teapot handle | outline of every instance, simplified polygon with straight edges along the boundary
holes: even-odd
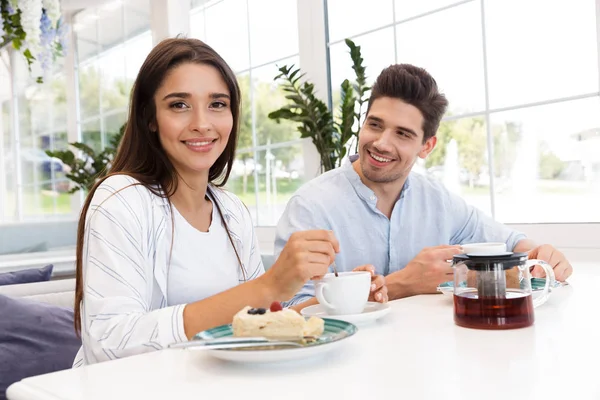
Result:
[[[542,294],[534,299],[533,300],[533,304],[534,308],[535,308],[543,304],[548,300],[550,293],[550,287],[555,285],[555,275],[552,266],[543,260],[531,259],[526,262],[526,268],[528,269],[536,265],[540,265],[544,270],[546,274],[544,289]]]

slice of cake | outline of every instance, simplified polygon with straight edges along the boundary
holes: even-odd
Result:
[[[232,325],[233,331],[233,335],[237,337],[256,337],[279,338],[301,338],[305,336],[311,336],[318,337],[324,332],[324,322],[321,318],[315,317],[311,317],[308,321],[298,313],[291,309],[282,309],[280,303],[276,302],[271,305],[270,309],[245,307],[234,316]]]

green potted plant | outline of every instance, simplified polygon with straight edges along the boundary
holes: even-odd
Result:
[[[279,67],[279,73],[274,79],[282,81],[281,86],[289,103],[267,115],[278,122],[282,120],[289,120],[299,123],[298,128],[302,138],[311,138],[319,153],[323,171],[327,171],[339,166],[347,153],[350,140],[354,138],[357,146],[362,114],[362,106],[367,100],[366,93],[371,89],[366,84],[366,75],[360,48],[350,39],[344,40],[348,47],[355,74],[355,80],[351,83],[347,78],[341,83],[340,102],[337,112],[333,113],[324,102],[315,95],[314,84],[302,79],[304,75],[301,70],[293,65]]]
[[[97,180],[105,176],[110,168],[110,164],[116,154],[120,142],[124,133],[126,124],[122,124],[118,134],[114,135],[110,138],[109,143],[101,152],[97,152],[87,145],[83,143],[76,142],[68,144],[81,151],[77,156],[70,150],[45,151],[49,156],[60,159],[70,170],[65,176],[75,184],[69,191],[70,194],[82,189],[86,194],[93,186]]]

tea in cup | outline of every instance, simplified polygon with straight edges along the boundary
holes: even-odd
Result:
[[[367,303],[370,292],[371,280],[371,273],[367,271],[358,271],[354,272],[340,272],[337,277],[332,273],[326,275],[319,280],[315,281],[315,288],[316,296],[319,302],[330,315],[345,315],[362,313]]]

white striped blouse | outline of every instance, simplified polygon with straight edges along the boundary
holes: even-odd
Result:
[[[82,345],[72,366],[76,367],[161,349],[172,343],[186,341],[183,324],[183,304],[168,306],[167,281],[169,275],[172,221],[171,209],[167,200],[154,194],[129,176],[117,175],[106,179],[96,190],[86,217],[83,263],[84,296],[81,306]],[[253,280],[264,272],[257,240],[248,210],[236,196],[226,191],[211,186],[212,192],[220,207],[243,264],[245,276]],[[238,282],[243,282],[244,274],[239,269]],[[234,254],[233,247],[229,244],[228,248]]]

